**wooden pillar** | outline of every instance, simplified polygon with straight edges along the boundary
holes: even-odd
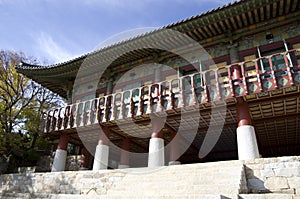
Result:
[[[130,142],[129,138],[125,138],[122,143],[122,147],[121,152],[120,162],[118,168],[120,169],[129,168],[129,154],[130,146]]]
[[[57,149],[55,155],[51,171],[53,172],[64,171],[65,169],[66,162],[67,156],[67,147],[69,139],[69,136],[65,133],[63,133],[60,137]]]
[[[179,156],[180,152],[179,147],[179,135],[177,135],[174,133],[172,137],[172,139],[170,143],[170,152],[169,163],[167,164],[172,165],[176,165],[180,164],[180,161],[178,161]]]
[[[80,170],[85,170],[89,169],[90,156],[91,156],[87,149],[84,147],[83,149],[82,147],[81,154],[81,163]]]

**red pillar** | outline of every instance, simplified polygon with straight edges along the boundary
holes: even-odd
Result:
[[[61,135],[59,141],[57,149],[64,150],[68,149],[67,148],[68,143],[69,139],[69,136],[65,133]]]
[[[130,146],[130,142],[129,138],[125,138],[122,143],[121,156],[120,158],[119,169],[128,168],[129,166],[129,154]]]
[[[99,135],[99,137],[98,144],[101,145],[109,145],[109,127],[107,126],[101,126],[102,130]]]
[[[170,143],[170,150],[169,165],[176,165],[180,164],[180,161],[178,161],[179,156],[180,158],[179,143],[179,135],[177,135],[174,133],[172,137],[172,139]]]
[[[162,138],[163,136],[162,128],[164,127],[165,120],[156,116],[152,116],[151,119],[152,129],[152,133],[151,138]]]
[[[89,168],[90,154],[86,148],[84,148],[86,147],[82,148],[81,153],[81,169],[87,169]]]
[[[238,102],[236,106],[237,108],[237,112],[238,126],[248,125],[252,125],[251,117],[250,112],[250,110],[248,104],[246,102],[242,101],[242,99],[237,100],[241,102]]]

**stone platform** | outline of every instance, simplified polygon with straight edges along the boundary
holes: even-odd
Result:
[[[293,199],[300,198],[300,156],[292,156],[294,157],[262,158],[249,161],[230,161],[168,166],[159,168],[155,170],[151,170],[147,168],[134,168],[119,170],[83,171],[75,171],[48,173],[31,173],[13,174],[1,175],[0,182],[1,198],[5,199],[20,198],[33,198],[70,199],[99,198],[103,199],[132,198],[162,199],[173,198],[201,199],[238,198],[251,199],[255,198],[260,199],[265,199],[288,198]]]

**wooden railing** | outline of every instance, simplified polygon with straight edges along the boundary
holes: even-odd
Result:
[[[212,101],[224,100],[235,97],[275,90],[300,84],[300,67],[291,65],[290,56],[296,52],[300,52],[300,49],[295,49],[284,52],[273,54],[268,56],[233,64],[226,66],[188,75],[175,79],[164,81],[141,87],[112,94],[82,102],[76,103],[60,108],[48,111],[43,119],[43,131],[47,133],[80,127],[133,117],[138,117],[142,115],[166,110],[179,109],[189,106],[197,106],[198,104],[205,103]],[[284,62],[279,65],[273,63],[279,59]]]

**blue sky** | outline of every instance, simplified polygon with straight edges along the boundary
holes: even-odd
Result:
[[[234,1],[232,0],[0,0],[0,50],[7,50],[22,51],[28,56],[32,56],[38,58],[41,63],[51,64],[67,60],[91,51],[102,42],[114,35],[132,29],[147,27],[160,27],[207,11]]]

